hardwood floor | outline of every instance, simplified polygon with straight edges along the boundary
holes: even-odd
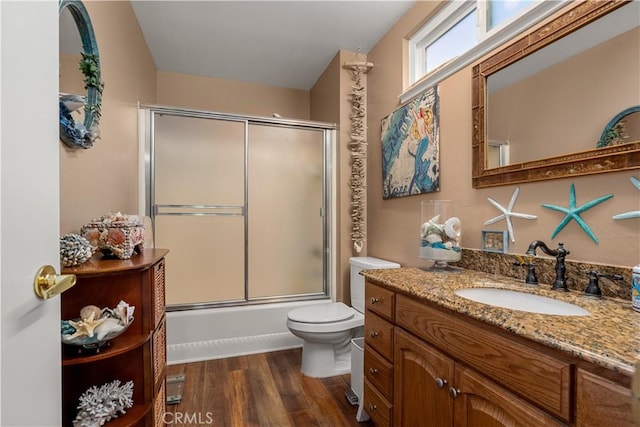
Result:
[[[300,427],[313,426],[325,426],[329,427],[352,426],[371,427],[371,422],[357,423],[356,418],[357,406],[351,406],[344,394],[350,387],[350,375],[346,375],[319,379],[306,377],[300,373],[301,348],[267,353],[168,366],[166,374],[171,375],[185,373],[185,380],[182,398],[180,404],[168,405],[164,421],[171,426],[200,426],[204,425],[237,427],[266,426]]]

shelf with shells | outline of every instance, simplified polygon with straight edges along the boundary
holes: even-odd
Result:
[[[135,308],[124,301],[120,301],[116,307],[102,309],[94,305],[83,306],[77,318],[61,321],[61,342],[70,347],[66,349],[65,354],[72,357],[76,355],[85,357],[75,362],[87,363],[86,356],[96,355],[110,349],[109,355],[119,354],[144,343],[148,338],[145,334],[132,336],[127,339],[123,338],[116,343],[115,339],[124,333],[134,321],[133,315]],[[66,362],[70,364],[74,363],[74,359],[67,358]]]
[[[165,256],[168,251],[163,249],[149,249],[128,259],[106,258],[100,253],[96,253],[84,262],[62,269],[62,274],[73,274],[77,276],[77,284],[61,295],[60,316],[62,356],[62,425],[71,425],[78,414],[79,399],[89,388],[117,380],[124,384],[133,382],[132,407],[116,419],[108,422],[108,426],[162,425],[162,415],[165,411],[166,341],[165,296]]]

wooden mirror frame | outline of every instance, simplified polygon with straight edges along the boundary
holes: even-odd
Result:
[[[481,188],[568,177],[626,170],[640,168],[640,141],[630,143],[583,151],[489,169],[486,168],[486,120],[487,78],[492,74],[531,54],[561,38],[579,29],[629,2],[630,1],[615,1],[581,2],[537,30],[521,38],[472,68],[472,188]]]
[[[99,136],[99,122],[101,114],[101,98],[104,85],[101,78],[101,72],[97,42],[90,18],[84,4],[79,0],[59,0],[59,15],[67,8],[73,17],[80,35],[83,48],[82,57],[79,67],[83,74],[86,92],[84,110],[84,120],[82,124],[75,123],[67,110],[60,101],[60,139],[70,148],[90,148]]]

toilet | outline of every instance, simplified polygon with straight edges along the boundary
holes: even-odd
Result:
[[[364,331],[365,279],[358,273],[366,269],[397,268],[401,267],[397,263],[371,257],[351,257],[350,262],[350,279],[351,307],[341,302],[331,302],[311,305],[295,309],[288,313],[287,325],[291,333],[303,340],[303,346],[301,370],[304,375],[311,377],[321,378],[351,373],[351,348],[350,343],[352,338],[363,336]]]

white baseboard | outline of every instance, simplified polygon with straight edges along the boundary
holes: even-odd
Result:
[[[204,341],[175,344],[171,344],[167,346],[167,363],[171,365],[176,364],[216,359],[281,350],[302,347],[303,341],[289,332],[282,332],[262,335],[242,337],[226,338]]]

